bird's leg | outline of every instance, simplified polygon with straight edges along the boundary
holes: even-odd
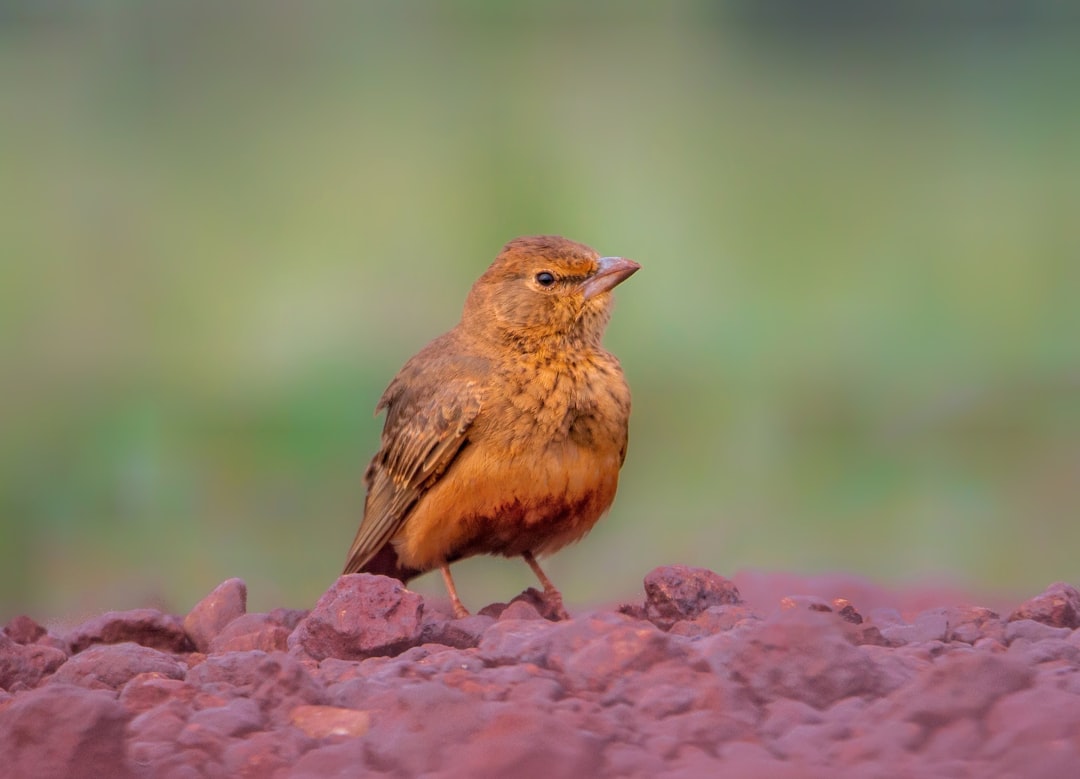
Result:
[[[462,618],[470,616],[470,612],[463,605],[458,595],[450,572],[449,565],[444,563],[440,566],[440,570],[453,607],[455,618]]]
[[[552,605],[557,616],[561,619],[569,619],[569,615],[564,606],[561,594],[544,572],[539,565],[531,551],[527,551],[522,554],[525,561],[531,568],[543,587],[546,600]]]

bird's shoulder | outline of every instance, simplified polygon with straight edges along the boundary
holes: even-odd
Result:
[[[376,406],[376,412],[387,411],[389,416],[417,409],[433,402],[452,403],[455,394],[461,394],[464,400],[476,394],[488,382],[491,372],[491,361],[463,340],[455,329],[433,340],[407,361],[387,387]]]

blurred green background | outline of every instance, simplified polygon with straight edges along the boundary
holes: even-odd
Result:
[[[1032,594],[1054,579],[1080,580],[1080,56],[1075,26],[1057,3],[928,4],[852,3],[553,3],[516,11],[493,2],[376,4],[63,1],[0,4],[0,618],[22,611],[44,619],[150,604],[182,613],[225,577],[248,581],[251,609],[310,605],[338,574],[363,509],[361,475],[382,427],[371,412],[385,384],[413,351],[455,322],[467,289],[508,238],[555,231],[644,266],[623,288],[606,343],[621,358],[635,395],[630,450],[615,508],[589,538],[547,564],[572,605],[636,598],[643,574],[658,564],[864,574],[886,584],[942,579],[989,591]],[[464,601],[476,608],[534,583],[524,563],[476,559],[455,567]],[[442,595],[437,575],[415,586]]]

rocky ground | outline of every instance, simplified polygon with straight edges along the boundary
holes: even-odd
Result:
[[[246,613],[246,588],[240,580],[225,581],[183,618],[148,609],[107,613],[57,636],[26,616],[11,620],[0,636],[0,775],[7,777],[439,777],[738,777],[742,779],[985,777],[1062,778],[1080,776],[1080,592],[1060,583],[1003,616],[985,608],[960,605],[932,608],[906,618],[893,609],[801,596],[783,598],[766,608],[748,606],[733,583],[707,570],[675,566],[656,569],[645,578],[645,602],[552,622],[535,590],[459,621],[393,580],[365,575],[342,576],[310,612]]]

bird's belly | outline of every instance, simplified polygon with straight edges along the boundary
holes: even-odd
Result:
[[[622,451],[584,447],[568,439],[541,449],[503,457],[484,456],[489,447],[466,447],[450,469],[419,501],[393,541],[402,564],[427,571],[443,562],[479,554],[519,555],[525,552],[550,553],[583,537],[613,502],[617,486]]]

